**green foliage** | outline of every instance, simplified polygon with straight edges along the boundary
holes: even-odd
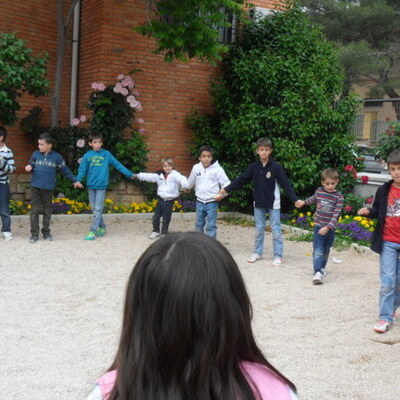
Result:
[[[46,72],[47,53],[36,57],[32,55],[32,50],[25,46],[25,42],[17,38],[15,34],[6,34],[4,33],[0,35],[0,120],[2,124],[11,125],[15,123],[17,119],[16,113],[20,108],[18,98],[25,92],[33,96],[38,97],[46,94],[49,86],[49,81],[45,78]]]
[[[341,171],[345,165],[354,164],[353,137],[348,131],[353,121],[358,100],[351,96],[334,102],[341,92],[343,78],[335,50],[320,31],[311,24],[306,16],[295,6],[244,27],[237,42],[223,60],[221,77],[214,82],[212,89],[216,113],[205,115],[192,114],[189,118],[189,125],[195,132],[195,147],[206,143],[213,147],[217,157],[222,161],[229,177],[234,178],[256,159],[254,145],[258,138],[267,136],[272,139],[274,147],[273,156],[286,168],[297,193],[308,196],[320,183],[320,171],[327,167],[334,167]],[[248,188],[227,197],[231,205],[241,209],[251,204]]]
[[[386,160],[391,152],[396,149],[400,149],[400,123],[398,122],[392,124],[391,128],[388,131],[386,136],[381,138],[379,145],[376,148],[376,152],[382,160]]]
[[[164,53],[165,61],[185,60],[197,57],[211,61],[218,60],[228,47],[218,42],[218,27],[226,27],[230,25],[227,16],[233,13],[241,17],[243,11],[241,7],[245,4],[245,0],[221,0],[217,1],[203,0],[148,0],[152,5],[155,12],[146,24],[137,28],[140,33],[156,39],[157,43],[156,53]]]

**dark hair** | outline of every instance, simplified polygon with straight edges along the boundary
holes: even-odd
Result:
[[[200,147],[198,151],[198,156],[200,157],[203,152],[210,152],[212,156],[214,155],[213,151],[211,147],[207,145],[204,145],[200,146]]]
[[[101,139],[104,143],[103,135],[100,133],[91,132],[88,137],[88,142],[90,143],[95,139]]]
[[[0,136],[3,136],[3,142],[6,139],[7,135],[7,130],[2,126],[0,126]]]
[[[337,171],[333,168],[325,168],[321,173],[321,180],[324,181],[327,179],[337,180],[339,179],[339,175]]]
[[[261,147],[262,146],[268,147],[272,148],[272,144],[271,140],[267,137],[261,137],[263,138],[259,138],[256,143],[257,148]]]
[[[43,140],[44,141],[48,144],[52,144],[50,145],[54,146],[55,142],[54,138],[48,133],[43,133],[39,136],[39,140]]]
[[[389,155],[387,159],[387,163],[389,167],[390,164],[400,164],[400,149],[394,149]]]
[[[201,233],[190,232],[181,234],[170,234],[160,239],[149,247],[138,260],[129,278],[126,293],[122,330],[118,350],[110,370],[117,369],[117,380],[108,400],[126,399],[133,400],[155,399],[160,400],[172,399],[176,400],[223,399],[255,400],[255,396],[239,364],[243,360],[260,363],[267,366],[283,381],[295,389],[294,385],[269,364],[256,344],[251,327],[251,304],[241,275],[236,262],[224,246],[214,239]]]

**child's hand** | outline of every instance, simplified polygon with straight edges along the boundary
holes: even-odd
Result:
[[[220,193],[216,193],[218,194],[213,198],[217,201],[221,201],[225,196]]]
[[[320,229],[318,232],[320,235],[324,236],[329,232],[329,228],[326,226],[325,226],[321,228]]]
[[[300,200],[297,200],[294,204],[296,208],[302,208],[305,204],[305,202],[304,201],[299,199]]]
[[[74,183],[73,184],[74,188],[77,188],[82,189],[85,187],[78,181]]]
[[[130,179],[135,180],[139,179],[138,178],[138,174],[133,174]]]
[[[31,172],[32,170],[32,166],[29,164],[25,166],[25,171],[27,172]]]
[[[357,215],[368,216],[370,214],[370,210],[368,208],[365,207],[361,208],[360,211],[359,209],[357,213],[359,214]]]

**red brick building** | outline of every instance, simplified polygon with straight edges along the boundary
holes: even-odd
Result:
[[[175,159],[177,169],[188,174],[193,161],[187,147],[192,141],[192,133],[186,125],[186,116],[193,110],[206,110],[212,106],[209,94],[209,81],[217,72],[217,68],[195,60],[188,63],[165,63],[162,55],[153,55],[154,42],[133,31],[133,27],[143,24],[146,19],[146,5],[144,0],[81,0],[80,10],[78,82],[77,106],[76,115],[89,114],[86,105],[91,89],[91,82],[114,83],[118,74],[125,73],[135,66],[143,70],[135,75],[136,87],[140,94],[143,111],[137,115],[144,119],[145,139],[150,148],[148,168],[151,170],[159,167],[159,159],[167,155]],[[48,67],[48,78],[53,86],[54,81],[57,39],[56,1],[34,0],[23,0],[11,2],[6,0],[0,0],[1,11],[0,18],[1,32],[16,32],[17,36],[26,41],[26,45],[34,50],[35,55],[45,50],[49,54]],[[69,27],[64,59],[60,115],[60,121],[64,125],[69,122],[71,68],[72,21]],[[35,146],[28,143],[17,123],[14,127],[9,128],[9,145],[14,151],[19,173],[23,173],[23,168]],[[50,123],[51,105],[51,97],[33,98],[26,96],[19,101],[22,107],[17,116],[22,119],[34,105],[43,107],[45,123]],[[251,2],[256,6],[271,9],[276,1],[261,0]],[[71,1],[65,0],[65,14]]]

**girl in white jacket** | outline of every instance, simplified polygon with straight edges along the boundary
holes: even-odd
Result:
[[[179,195],[179,190],[187,187],[187,178],[174,169],[173,159],[169,158],[163,158],[161,162],[162,164],[163,172],[159,173],[139,173],[133,177],[142,181],[153,182],[158,184],[157,193],[158,199],[154,214],[152,221],[153,225],[153,231],[148,238],[153,239],[168,233],[168,229],[171,218],[174,202]],[[162,227],[160,234],[160,220],[162,216]]]

